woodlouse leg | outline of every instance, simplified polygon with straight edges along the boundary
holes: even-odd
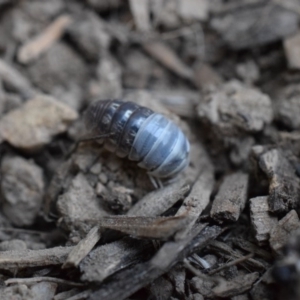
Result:
[[[159,189],[164,187],[163,182],[158,178],[153,177],[152,175],[148,174],[150,180],[155,189]]]
[[[80,143],[94,140],[97,140],[109,137],[113,135],[113,133],[107,133],[109,134],[104,134],[91,137],[85,138],[79,139],[81,140],[76,141],[74,146],[69,152],[66,156],[66,159],[69,159],[74,152],[76,152],[77,149]]]

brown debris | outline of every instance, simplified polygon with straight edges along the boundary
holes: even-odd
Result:
[[[219,222],[228,221],[237,221],[246,204],[248,187],[248,175],[241,173],[236,173],[226,176],[221,186],[217,195],[214,200],[210,214],[213,219]]]
[[[28,151],[35,151],[50,142],[53,136],[66,131],[68,124],[77,119],[78,115],[74,110],[50,96],[42,95],[37,95],[36,97],[28,101],[22,106],[12,111],[0,120],[0,133],[1,137],[15,147]]]
[[[283,247],[287,242],[289,237],[290,236],[296,232],[300,227],[300,221],[297,213],[295,210],[291,210],[288,214],[279,221],[276,227],[274,227],[270,233],[270,245],[272,249],[276,254],[280,254]]]
[[[72,21],[69,15],[65,15],[60,16],[41,33],[36,37],[29,41],[19,49],[17,57],[20,63],[28,63],[40,56],[44,52],[49,48],[59,39],[60,39],[66,29]]]
[[[277,225],[277,219],[276,217],[271,215],[269,207],[268,198],[267,196],[261,196],[263,197],[258,197],[250,199],[250,206],[251,220],[253,227],[255,231],[255,236],[256,240],[260,243],[265,242],[269,240],[271,230]]]

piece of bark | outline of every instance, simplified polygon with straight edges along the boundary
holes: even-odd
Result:
[[[71,24],[72,20],[70,16],[66,15],[61,15],[56,19],[42,32],[37,36],[27,42],[22,46],[20,48],[17,54],[17,58],[20,63],[28,63],[32,61],[38,57],[54,44],[58,40],[59,40],[65,31],[67,27]]]
[[[153,41],[152,42],[144,43],[143,45],[143,49],[150,55],[155,59],[158,61],[167,68],[172,71],[179,76],[183,78],[188,80],[193,81],[193,72],[188,66],[183,63],[173,50],[163,43],[158,41],[157,42]]]
[[[295,210],[291,210],[288,214],[279,221],[276,227],[274,227],[270,233],[270,238],[269,242],[272,249],[275,253],[279,255],[280,254],[283,247],[288,241],[289,237],[295,233],[300,227],[300,221],[296,211]]]
[[[74,247],[55,247],[53,248],[38,250],[29,250],[9,251],[5,251],[0,253],[0,269],[10,270],[13,269],[48,266],[53,265],[59,265],[64,263],[69,253]]]
[[[7,63],[2,59],[0,59],[0,79],[2,79],[5,84],[6,84],[16,92],[19,92],[22,96],[22,97],[26,99],[30,98],[34,96],[36,92],[34,90],[31,84],[27,79],[27,78],[20,73],[17,69]]]
[[[81,280],[85,281],[92,282],[102,282],[106,278],[114,273],[132,265],[143,261],[150,258],[154,251],[153,245],[150,241],[140,240],[136,240],[126,237],[121,240],[106,244],[97,248],[90,252],[88,256],[84,258],[80,264],[80,270],[82,274]]]
[[[269,196],[268,200],[270,211],[276,213],[284,212],[288,212],[289,210],[297,207],[299,203],[299,188],[300,180],[296,175],[294,169],[290,163],[280,150],[274,149],[267,151],[263,149],[257,147],[253,150],[257,152],[258,161],[259,165],[262,170],[267,176],[269,180]]]
[[[246,201],[247,200],[248,184],[249,177],[248,174],[238,172],[233,174],[226,176],[213,202],[212,208],[210,214],[213,219],[218,222],[229,221],[234,222],[238,220],[241,213],[245,207]]]
[[[201,165],[201,170],[199,175],[195,182],[189,195],[185,199],[182,205],[175,216],[185,215],[187,219],[186,227],[180,231],[176,234],[175,239],[179,240],[185,237],[191,229],[197,220],[209,203],[214,184],[214,169],[212,164],[209,158],[204,151],[200,160],[199,165]]]
[[[238,276],[232,280],[230,281],[223,281],[215,287],[212,290],[213,295],[214,293],[214,296],[223,298],[232,297],[241,294],[250,290],[255,282],[257,281],[259,277],[259,273],[258,272],[254,272],[254,273],[247,274],[243,276]]]
[[[171,184],[167,186],[160,189],[155,190],[147,194],[134,205],[127,213],[127,215],[132,216],[157,216],[161,214],[174,205],[178,201],[183,198],[189,192],[190,188],[185,179]]]
[[[150,4],[149,0],[130,0],[129,3],[131,12],[134,18],[135,24],[138,30],[143,31],[148,31],[151,29],[150,20]]]
[[[136,265],[117,274],[113,277],[112,277],[110,282],[103,285],[99,290],[94,292],[89,298],[89,300],[94,300],[98,299],[107,300],[120,300],[125,299],[166,272],[179,261],[190,255],[194,252],[199,250],[206,246],[211,240],[216,238],[221,232],[221,228],[214,226],[205,228],[206,226],[202,224],[196,225],[190,234],[183,239],[177,242],[169,242],[164,245],[150,261]]]
[[[78,243],[69,254],[67,259],[63,265],[62,268],[75,267],[77,267],[79,264],[88,254],[99,240],[101,236],[98,226],[94,226],[90,231],[87,236]]]
[[[267,196],[260,196],[262,197],[257,197],[250,199],[250,210],[251,222],[255,232],[255,237],[259,244],[267,241],[269,239],[271,230],[275,227],[277,223],[277,219],[276,217],[271,215],[269,207],[268,198]]]
[[[50,142],[53,136],[66,131],[69,124],[78,118],[78,113],[68,106],[60,102],[53,97],[40,94],[29,100],[22,106],[10,112],[3,117],[0,122],[0,133],[1,137],[15,147],[28,151],[35,151],[39,149]]]

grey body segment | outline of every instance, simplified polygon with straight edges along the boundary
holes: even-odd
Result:
[[[95,102],[90,105],[85,114],[85,120],[88,128],[96,135],[112,135],[103,137],[104,146],[110,151],[115,153],[121,157],[126,157],[130,160],[138,162],[138,166],[147,170],[153,177],[164,178],[174,177],[184,169],[189,164],[189,154],[190,148],[188,140],[179,127],[162,115],[154,112],[147,108],[131,102],[125,102],[118,100],[105,100]]]

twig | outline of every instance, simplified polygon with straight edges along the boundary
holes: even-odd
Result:
[[[86,238],[82,239],[73,249],[69,254],[66,261],[63,265],[62,268],[75,267],[79,265],[79,264],[82,260],[92,249],[99,240],[101,236],[98,226],[94,226],[89,232],[86,237]]]
[[[233,266],[243,262],[253,257],[253,253],[251,253],[247,255],[239,258],[228,263],[220,267],[209,272],[207,273],[210,275],[212,275],[219,272],[224,269],[229,268],[231,266]]]
[[[55,283],[65,285],[80,287],[85,286],[85,284],[66,280],[58,278],[50,277],[35,277],[33,278],[14,278],[6,280],[5,283],[6,285],[13,284],[26,284],[28,285],[46,281]]]
[[[71,17],[67,15],[60,16],[41,33],[37,36],[29,41],[19,49],[17,57],[19,62],[23,63],[27,63],[37,58],[44,52],[52,46],[63,34],[65,30],[70,24],[72,21]]]
[[[185,258],[183,262],[184,262],[185,267],[189,270],[195,275],[200,278],[207,281],[211,281],[219,284],[222,280],[219,278],[212,278],[202,273],[191,265],[187,259]]]

